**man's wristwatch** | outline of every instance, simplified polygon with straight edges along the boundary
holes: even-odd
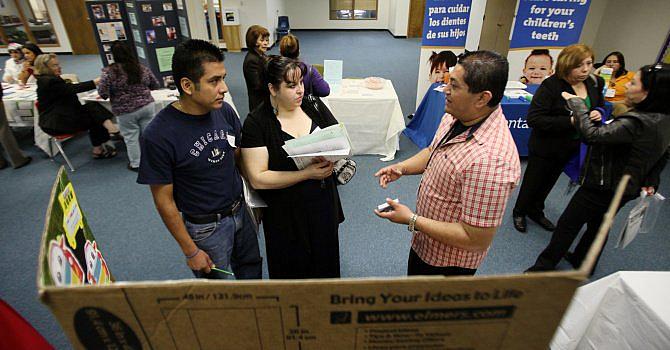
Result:
[[[418,216],[417,214],[413,214],[410,219],[408,225],[408,231],[412,232],[413,234],[416,233],[415,226]]]

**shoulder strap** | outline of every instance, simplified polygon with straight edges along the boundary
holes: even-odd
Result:
[[[309,89],[308,93],[309,95],[313,95],[312,87],[311,72],[313,68],[312,66],[306,63],[303,63],[306,65],[307,69],[307,77],[309,81]]]

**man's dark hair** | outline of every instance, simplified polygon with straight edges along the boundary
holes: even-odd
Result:
[[[220,62],[224,61],[224,55],[218,48],[209,42],[197,39],[190,39],[183,42],[176,47],[172,60],[172,72],[177,89],[181,95],[184,93],[180,82],[182,78],[187,78],[193,82],[198,90],[199,88],[199,82],[204,74],[204,70],[203,63],[212,62]]]
[[[486,91],[490,91],[492,95],[491,100],[486,104],[490,107],[494,107],[499,104],[502,99],[507,81],[509,68],[508,62],[506,58],[495,52],[482,50],[480,51],[467,52],[459,57],[459,64],[464,68],[464,81],[467,85],[470,93],[478,93]]]

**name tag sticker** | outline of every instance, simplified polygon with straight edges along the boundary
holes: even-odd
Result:
[[[230,146],[234,148],[236,148],[237,147],[235,141],[236,141],[236,137],[233,135],[227,134],[227,140]]]
[[[605,95],[605,97],[609,97],[608,98],[616,96],[615,95],[615,89],[607,89]]]

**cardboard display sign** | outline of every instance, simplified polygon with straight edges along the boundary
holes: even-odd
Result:
[[[41,269],[38,275],[38,285],[42,287],[53,286],[67,286],[87,284],[109,284],[112,280],[111,273],[94,237],[91,232],[77,199],[74,189],[62,167],[53,188],[50,199],[40,253]]]
[[[102,286],[57,286],[49,282],[48,247],[54,229],[63,230],[57,197],[69,183],[61,167],[51,198],[43,242],[38,284],[41,299],[53,312],[75,348],[172,349],[417,349],[539,349],[547,347],[578,285],[586,278],[604,241],[620,197],[616,199],[581,270],[520,275],[445,278],[441,277],[249,281],[186,280],[182,281],[115,283]],[[83,225],[86,230],[85,215],[82,210]]]

